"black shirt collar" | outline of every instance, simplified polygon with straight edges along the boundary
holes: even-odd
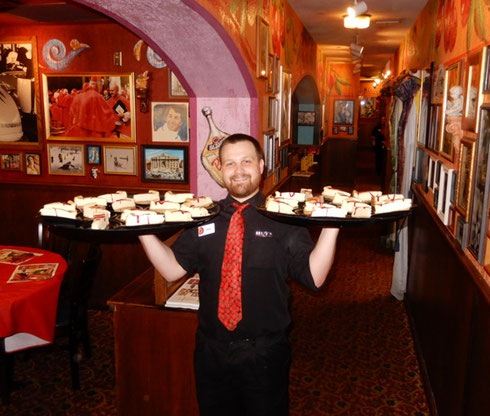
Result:
[[[259,191],[259,192],[247,200],[242,202],[240,202],[236,201],[229,193],[227,196],[222,202],[224,208],[228,208],[230,206],[234,203],[243,204],[248,203],[253,206],[258,207],[262,206],[265,202],[265,198],[263,194]]]

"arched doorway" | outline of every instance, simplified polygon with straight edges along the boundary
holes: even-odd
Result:
[[[319,95],[315,80],[312,76],[306,75],[297,85],[292,96],[292,115],[293,119],[292,128],[292,136],[293,144],[306,145],[317,145],[320,143],[322,120],[322,109]]]
[[[190,166],[191,191],[199,195],[209,195],[216,199],[222,197],[226,192],[215,183],[200,163],[200,154],[209,133],[207,121],[201,114],[201,109],[206,106],[212,107],[215,122],[222,130],[229,133],[242,132],[257,136],[258,99],[253,79],[236,46],[228,34],[210,13],[194,0],[158,0],[151,2],[143,0],[73,0],[76,2],[106,14],[139,36],[159,54],[177,75],[189,94],[191,127]]]

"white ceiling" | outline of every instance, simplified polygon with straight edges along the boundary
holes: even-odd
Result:
[[[300,19],[322,51],[327,55],[337,60],[351,61],[349,45],[356,39],[356,34],[358,34],[359,43],[365,47],[363,53],[361,76],[366,77],[376,76],[382,72],[386,63],[395,52],[410,28],[426,4],[428,0],[365,0],[368,7],[367,14],[371,15],[371,24],[369,28],[361,30],[345,29],[343,25],[343,18],[346,14],[347,7],[354,4],[354,0],[288,0]],[[393,20],[398,22],[394,23],[386,23]]]

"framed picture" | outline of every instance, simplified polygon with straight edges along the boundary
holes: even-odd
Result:
[[[427,158],[428,156],[424,149],[420,147],[417,147],[416,150],[414,173],[413,177],[415,183],[421,184],[427,181],[427,167],[428,163]]]
[[[444,225],[448,225],[449,217],[449,213],[450,201],[449,201],[451,189],[452,171],[454,170],[442,165],[441,170],[439,185],[439,195],[437,208],[437,212]]]
[[[466,249],[466,245],[468,229],[468,225],[460,215],[457,216],[456,226],[455,237],[456,239],[459,243],[462,249],[464,250]]]
[[[264,134],[263,140],[264,138],[263,147],[264,151],[265,169],[264,169],[266,177],[268,177],[272,174],[274,169],[275,155],[275,141],[274,134]]]
[[[307,126],[314,126],[315,124],[315,112],[313,111],[298,111],[297,121],[298,125]]]
[[[8,111],[19,115],[22,121],[11,125],[0,134],[0,145],[5,146],[19,146],[26,147],[40,144],[41,132],[41,119],[39,114],[40,104],[40,98],[39,94],[37,48],[35,36],[31,37],[14,37],[0,37],[0,102],[3,102],[2,112]]]
[[[477,132],[478,122],[478,109],[482,101],[481,88],[483,81],[483,56],[487,49],[482,49],[468,56],[465,74],[465,94],[462,129],[470,131]]]
[[[354,100],[345,100],[336,99],[334,102],[334,111],[333,122],[334,124],[353,125],[354,121]]]
[[[337,126],[332,126],[332,132],[335,136],[336,135],[339,133],[339,127]]]
[[[135,142],[135,127],[134,74],[106,74],[96,73],[71,75],[61,74],[43,74],[44,108],[44,117],[46,128],[46,138],[52,140],[85,140],[107,142]]]
[[[280,131],[280,140],[281,144],[289,140],[291,131],[291,98],[292,78],[290,73],[285,72],[281,66],[280,72],[282,83],[281,81],[280,102]]]
[[[427,140],[429,120],[430,103],[431,81],[431,69],[426,69],[421,71],[421,83],[422,87],[419,94],[419,102],[420,110],[417,115],[417,131],[416,135],[418,144],[423,146],[427,146]]]
[[[104,173],[108,174],[133,175],[137,175],[136,146],[103,146],[104,156]]]
[[[266,87],[266,92],[271,93],[273,93],[274,89],[274,75],[275,77],[274,70],[274,55],[269,53],[268,58],[268,73]]]
[[[22,165],[21,154],[17,153],[9,153],[7,154],[1,154],[1,169],[3,170],[18,171],[22,170]]]
[[[354,127],[352,126],[348,126],[348,133],[349,135],[353,135],[354,133]]]
[[[478,137],[478,148],[477,152],[473,188],[470,216],[468,224],[468,239],[467,248],[479,263],[483,264],[485,252],[489,191],[490,186],[489,183],[490,175],[489,171],[490,139],[490,107],[480,109],[480,117],[481,121],[480,130]]]
[[[451,125],[454,121],[453,117],[461,117],[463,113],[464,100],[463,91],[461,84],[461,61],[458,61],[447,68],[445,76],[443,114],[443,127],[440,131],[440,139],[439,150],[440,154],[449,160],[453,162],[454,154],[454,148],[453,135]],[[455,122],[459,125],[459,120]]]
[[[85,168],[84,163],[85,159],[84,154],[84,146],[80,144],[47,144],[48,156],[48,162],[49,174],[56,175],[70,175],[81,176],[85,175]]]
[[[429,129],[427,143],[426,147],[438,153],[439,146],[439,142],[440,134],[439,134],[441,122],[442,114],[442,105],[431,105],[429,115]]]
[[[472,188],[472,176],[474,159],[475,145],[474,141],[462,138],[460,146],[460,158],[458,170],[458,179],[455,204],[456,208],[461,214],[461,215],[466,223],[469,215],[470,201],[470,192]]]
[[[101,164],[101,146],[99,145],[87,145],[87,163],[90,165],[97,165]]]
[[[364,97],[360,102],[360,118],[368,118],[366,119],[375,118],[376,116],[376,97]]]
[[[189,141],[189,132],[188,103],[174,102],[151,102],[152,114],[152,142],[171,142],[184,143]]]
[[[269,54],[269,26],[267,22],[261,17],[257,15],[256,21],[256,25],[257,29],[256,36],[257,45],[256,52],[256,76],[259,78],[268,78],[269,67],[268,69],[269,62],[268,58]]]
[[[29,175],[40,175],[41,173],[41,163],[40,154],[38,153],[25,153],[25,158],[26,174]]]
[[[169,70],[169,92],[171,97],[188,97],[188,95],[185,89],[182,85],[173,71]]]
[[[453,206],[451,204],[449,207],[448,223],[447,226],[452,234],[455,234],[455,220],[456,212]]]
[[[445,67],[443,63],[438,65],[434,65],[434,68],[432,80],[432,104],[442,104],[444,97],[445,73]]]
[[[188,184],[188,146],[163,146],[143,145],[141,148],[141,162],[142,180],[148,182],[175,183]]]
[[[277,94],[280,92],[280,86],[281,82],[280,75],[280,69],[281,65],[280,64],[280,60],[279,56],[275,55],[274,54],[273,67],[273,73],[272,71],[273,77],[273,89],[272,93]]]
[[[484,60],[484,65],[483,86],[483,93],[488,94],[490,93],[490,49],[489,51],[490,46],[485,47]]]
[[[428,168],[428,187],[430,190],[434,190],[433,189],[435,166],[435,159],[429,157]]]
[[[343,133],[347,132],[347,126],[339,126],[339,127],[340,132],[344,132]]]
[[[451,173],[452,178],[451,182],[450,201],[451,204],[455,205],[456,186],[457,184],[457,174],[456,170],[453,170]]]

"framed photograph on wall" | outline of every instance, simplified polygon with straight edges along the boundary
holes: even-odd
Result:
[[[188,97],[188,95],[186,91],[173,71],[169,70],[169,92],[171,97]]]
[[[314,126],[315,124],[315,112],[313,111],[298,111],[297,121],[298,125],[305,126]]]
[[[445,73],[445,67],[443,63],[438,65],[434,64],[434,67],[432,81],[432,101],[431,99],[432,104],[442,104],[444,97]]]
[[[146,182],[175,183],[188,184],[188,146],[163,146],[143,145],[141,148],[141,164],[142,180]]]
[[[6,154],[1,154],[1,169],[4,170],[14,171],[18,171],[22,170],[22,163],[21,154],[17,153],[10,153]]]
[[[87,145],[87,163],[90,165],[97,165],[101,164],[101,146],[99,145]]]
[[[84,145],[80,144],[47,144],[48,156],[48,168],[49,174],[56,175],[66,175],[85,176],[85,168]]]
[[[130,175],[137,175],[137,171],[136,146],[103,146],[104,158],[104,173],[107,174]]]
[[[371,119],[376,117],[376,97],[364,97],[360,102],[360,118]]]
[[[480,126],[478,138],[478,150],[477,150],[470,216],[468,223],[468,239],[467,248],[479,263],[483,264],[486,246],[486,238],[489,191],[490,186],[489,183],[490,176],[489,169],[490,165],[489,161],[490,151],[490,107],[480,109]]]
[[[28,175],[41,175],[41,157],[39,153],[25,153],[25,157],[26,173]]]
[[[484,56],[486,51],[486,47],[468,56],[465,74],[465,95],[462,127],[465,130],[477,132],[479,114],[478,110],[480,106],[482,99],[483,68]]]
[[[135,142],[136,135],[135,120],[134,74],[97,73],[87,74],[74,75],[60,74],[43,74],[44,119],[46,128],[46,138],[52,140],[85,140],[105,142]]]
[[[355,124],[354,123],[354,115],[355,105],[354,100],[350,100],[336,99],[334,101],[334,105],[333,124],[351,125]]]
[[[442,164],[439,186],[439,191],[440,189],[438,204],[437,208],[437,212],[440,218],[445,225],[448,225],[449,217],[450,198],[451,188],[452,184],[451,183],[453,177],[452,174],[453,169],[451,169],[443,165]]]
[[[256,58],[256,76],[259,78],[267,78],[269,70],[268,66],[269,64],[268,58],[269,54],[269,26],[267,22],[261,16],[257,16],[256,21],[256,25],[257,29],[256,34]]]
[[[284,72],[281,65],[280,72],[281,81],[280,92],[280,111],[279,113],[280,117],[279,128],[280,140],[281,144],[286,142],[290,139],[291,129],[291,99],[292,77],[290,73]]]
[[[35,36],[25,37],[0,37],[0,72],[1,76],[0,89],[0,100],[4,105],[1,112],[8,111],[21,116],[22,122],[3,129],[0,135],[0,144],[7,147],[14,146],[39,145],[41,141],[41,118],[39,114],[40,105],[37,50],[36,40]]]
[[[456,192],[455,204],[456,208],[460,213],[466,223],[469,215],[470,201],[470,194],[472,187],[472,177],[475,148],[475,142],[466,138],[462,138],[460,146],[460,156],[458,171],[458,180]]]
[[[459,243],[463,251],[466,249],[466,245],[468,229],[468,225],[467,224],[464,220],[461,215],[457,216],[456,226],[455,237],[456,239]]]
[[[489,94],[490,92],[490,46],[486,46],[485,48],[484,59],[484,64],[483,85],[482,89],[484,94]]]
[[[152,116],[152,142],[168,142],[185,143],[189,141],[189,128],[188,103],[176,102],[151,102]]]
[[[463,91],[461,84],[461,72],[462,62],[459,61],[449,66],[446,70],[444,89],[443,118],[443,125],[440,131],[440,137],[439,150],[440,154],[450,161],[453,161],[454,157],[454,143],[451,125],[454,121],[454,117],[461,117],[463,113],[464,100]],[[459,125],[459,119],[455,122]]]

